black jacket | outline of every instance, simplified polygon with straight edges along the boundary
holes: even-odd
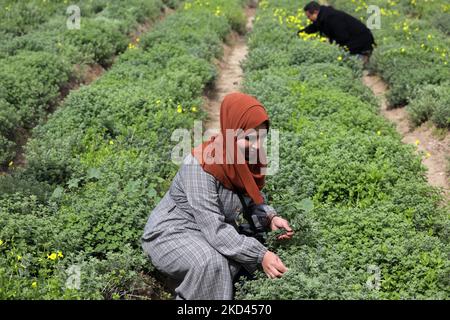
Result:
[[[342,11],[337,10],[329,6],[321,6],[320,9],[317,20],[304,29],[299,31],[300,32],[312,33],[319,32],[328,38],[330,42],[334,42],[343,47],[347,47],[351,54],[357,54],[366,51],[372,51],[375,44],[374,38],[371,32],[362,22],[350,15]]]

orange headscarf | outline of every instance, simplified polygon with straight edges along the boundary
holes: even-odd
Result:
[[[220,117],[221,133],[212,137],[209,141],[203,143],[193,149],[192,153],[205,171],[211,174],[223,184],[228,189],[247,194],[257,204],[262,204],[264,200],[259,191],[263,188],[265,181],[265,176],[261,173],[261,169],[265,167],[267,163],[265,156],[264,150],[261,151],[256,164],[250,164],[246,161],[239,163],[237,161],[238,153],[243,156],[237,145],[237,137],[234,135],[233,145],[226,145],[226,130],[231,129],[236,131],[240,129],[244,131],[258,127],[265,122],[269,125],[269,118],[267,112],[260,102],[251,96],[240,93],[233,93],[226,96],[221,104]],[[212,158],[217,160],[218,156],[223,161],[211,161]],[[216,151],[222,149],[222,153],[216,154]]]

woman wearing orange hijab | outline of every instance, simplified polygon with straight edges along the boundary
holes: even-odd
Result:
[[[142,246],[156,268],[179,282],[175,291],[177,299],[219,299],[228,300],[233,298],[233,278],[243,266],[252,273],[259,264],[270,279],[280,277],[287,269],[276,254],[270,251],[256,239],[239,233],[236,221],[243,206],[238,194],[243,195],[253,206],[264,205],[264,199],[261,192],[264,184],[265,155],[261,146],[262,135],[259,130],[269,128],[269,118],[263,105],[253,97],[240,93],[226,95],[222,103],[220,113],[221,132],[206,142],[196,147],[185,159],[173,181],[169,190],[150,216],[144,231]],[[267,218],[266,228],[273,230],[284,229],[288,231],[278,239],[289,239],[294,235],[287,221],[277,215],[272,215]]]

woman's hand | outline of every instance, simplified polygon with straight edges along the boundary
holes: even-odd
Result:
[[[287,232],[277,237],[277,239],[282,240],[287,239],[291,239],[294,233],[292,229],[290,227],[288,221],[278,216],[275,216],[271,221],[270,227],[272,231],[283,229]]]
[[[277,255],[270,251],[267,251],[264,256],[263,258],[262,265],[264,271],[268,277],[272,279],[280,277],[284,274],[283,273],[287,271],[287,269],[284,265],[281,260]]]

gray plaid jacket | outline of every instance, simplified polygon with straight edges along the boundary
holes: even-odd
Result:
[[[249,270],[253,270],[261,263],[267,248],[254,238],[238,234],[236,220],[242,211],[242,205],[237,194],[223,186],[215,177],[204,171],[193,156],[189,155],[185,159],[173,181],[171,187],[164,197],[150,215],[142,237],[144,250],[149,256],[154,266],[161,271],[180,281],[180,285],[176,288],[177,298],[194,299],[232,299],[232,279],[242,265]]]

